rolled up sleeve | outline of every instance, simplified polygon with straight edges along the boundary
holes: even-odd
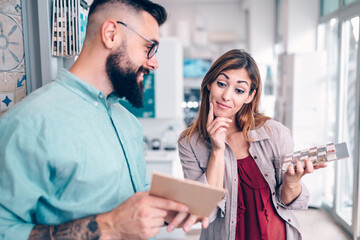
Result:
[[[309,193],[306,187],[302,182],[301,185],[302,187],[301,192],[297,198],[292,202],[288,205],[283,202],[281,196],[278,200],[279,205],[286,209],[293,210],[303,210],[308,208],[309,197]],[[282,186],[280,186],[279,191],[281,193]]]
[[[34,226],[32,219],[33,219],[36,209],[36,205],[39,198],[44,194],[43,185],[37,183],[42,182],[43,172],[37,161],[33,161],[38,156],[34,147],[37,143],[28,140],[33,133],[30,128],[20,126],[12,128],[13,125],[3,124],[5,122],[0,122],[0,153],[0,239],[13,239],[20,240],[28,238]]]
[[[24,240],[28,239],[29,236],[32,230],[35,225],[30,223],[27,223],[18,218],[17,216],[13,214],[7,209],[2,205],[0,205],[0,239],[3,240],[20,240],[24,239]]]

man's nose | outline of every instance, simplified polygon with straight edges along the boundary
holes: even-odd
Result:
[[[157,59],[156,55],[152,56],[152,58],[148,59],[146,63],[147,67],[152,70],[153,70],[157,69],[159,65]]]

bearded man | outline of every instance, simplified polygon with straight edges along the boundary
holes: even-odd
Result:
[[[135,117],[119,104],[119,99],[124,97],[132,104],[137,107],[141,106],[143,93],[143,76],[158,67],[156,56],[159,44],[159,27],[166,19],[167,14],[164,8],[147,0],[95,0],[89,10],[87,31],[82,51],[70,70],[62,69],[55,80],[32,93],[0,118],[0,239],[147,239],[157,235],[164,222],[168,222],[168,232],[180,226],[186,231],[197,221],[202,221],[204,228],[208,225],[208,219],[187,214],[187,207],[177,202],[152,196],[147,192],[149,185],[145,172],[144,151],[141,126]]]

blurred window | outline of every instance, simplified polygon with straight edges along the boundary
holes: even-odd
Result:
[[[330,13],[334,12],[339,9],[339,0],[321,0],[320,3],[320,12],[321,16],[323,16]]]
[[[342,55],[344,60],[341,66],[340,103],[339,140],[347,142],[350,154],[350,159],[339,162],[339,168],[340,172],[339,181],[340,186],[338,213],[342,215],[347,222],[352,223],[354,175],[354,159],[356,156],[355,148],[357,144],[356,139],[356,133],[358,129],[356,122],[356,115],[359,114],[358,109],[356,95],[357,97],[357,76],[359,36],[359,15],[343,22],[342,39]]]
[[[360,99],[360,65],[359,58],[360,4],[360,0],[320,0],[320,16],[319,21],[317,46],[319,51],[325,51],[327,55],[327,101],[326,105],[327,117],[326,123],[327,133],[327,137],[330,141],[339,142],[346,142],[349,150],[350,158],[330,164],[326,170],[326,179],[324,189],[324,205],[332,214],[336,220],[343,228],[352,233],[355,239],[359,239],[360,227],[360,188],[359,184],[360,160],[360,126],[359,122],[360,116],[360,110],[359,105]]]
[[[338,27],[339,23],[338,19],[334,18],[319,25],[318,30],[318,50],[327,52],[327,61],[326,66],[327,66],[326,95],[326,107],[324,108],[326,112],[326,116],[325,129],[327,129],[326,134],[326,139],[332,142],[337,142],[337,121],[338,85],[340,84],[338,78],[338,66],[339,62],[338,53],[339,46],[338,35]],[[334,164],[330,164],[324,171],[326,171],[326,176],[327,180],[324,187],[325,201],[330,207],[333,207],[334,201],[334,191],[335,173],[335,169]]]
[[[347,5],[354,2],[358,1],[360,0],[343,0],[343,5]]]

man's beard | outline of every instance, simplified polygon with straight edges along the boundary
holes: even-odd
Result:
[[[144,87],[143,82],[137,83],[137,79],[140,73],[148,74],[149,70],[141,66],[140,68],[136,69],[136,66],[132,63],[125,50],[125,45],[123,44],[116,52],[109,55],[106,61],[106,68],[107,74],[114,88],[115,93],[120,97],[125,97],[134,107],[139,108],[143,106],[143,101]]]

